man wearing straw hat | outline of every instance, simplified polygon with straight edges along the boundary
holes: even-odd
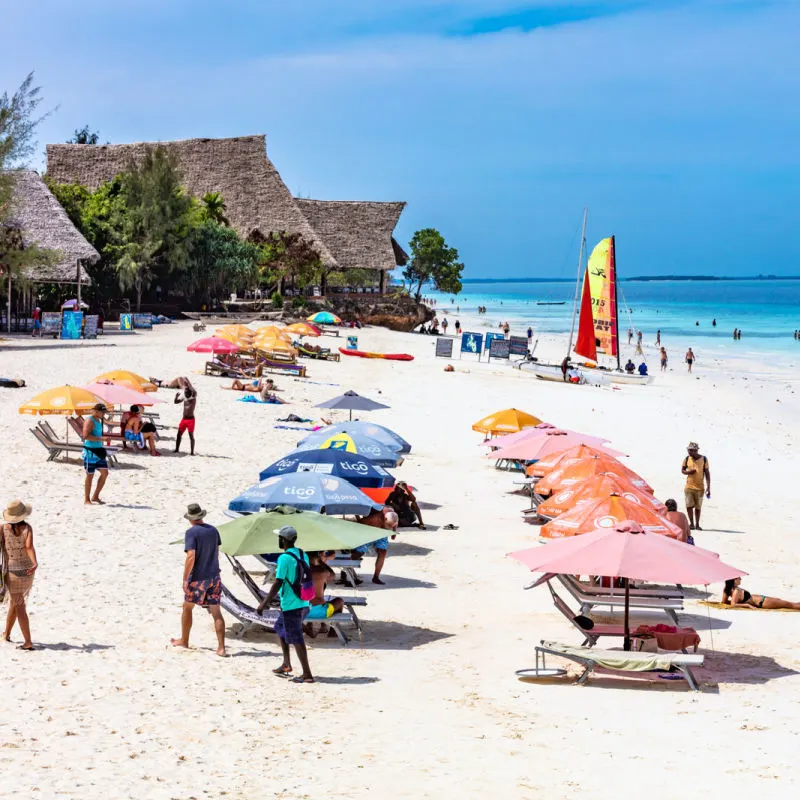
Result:
[[[185,534],[185,551],[186,555],[183,578],[184,598],[181,621],[181,638],[169,640],[173,646],[188,648],[194,605],[206,608],[211,615],[214,623],[218,646],[216,651],[217,655],[223,657],[227,656],[225,645],[225,623],[220,610],[222,588],[219,563],[219,548],[221,541],[218,530],[213,526],[204,522],[206,512],[197,504],[190,504],[184,517],[191,523]]]
[[[711,483],[708,459],[699,453],[699,445],[695,442],[690,442],[687,447],[688,454],[683,461],[681,472],[686,476],[685,493],[685,501],[688,513],[690,530],[702,530],[700,523],[701,510],[704,496],[710,498]]]

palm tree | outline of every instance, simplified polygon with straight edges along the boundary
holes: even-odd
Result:
[[[218,192],[208,192],[202,197],[202,201],[204,208],[204,213],[207,219],[218,223],[225,226],[229,226],[230,222],[225,215],[226,208],[226,204],[222,195]]]

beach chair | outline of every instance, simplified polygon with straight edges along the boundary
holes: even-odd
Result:
[[[321,331],[322,335],[340,337],[340,328],[334,328],[323,326],[319,326]]]
[[[577,580],[572,575],[557,575],[558,579],[581,607],[581,614],[587,615],[594,606],[607,606],[611,609],[618,610],[623,609],[625,605],[625,590],[619,590],[612,591],[606,588],[587,585]],[[641,589],[630,589],[629,607],[634,610],[650,610],[663,611],[675,624],[679,625],[676,611],[683,611],[683,596],[662,596],[671,592],[666,589],[655,589],[656,594],[643,593]]]
[[[36,427],[29,429],[35,437],[48,451],[48,461],[54,461],[63,453],[67,454],[70,453],[82,454],[83,450],[83,444],[67,442],[59,439],[51,427],[45,421],[41,421]],[[109,466],[116,466],[118,462],[116,455],[118,448],[114,448],[106,447],[107,459]]]
[[[263,372],[274,374],[288,374],[297,377],[306,377],[307,373],[307,369],[305,365],[290,361],[279,361],[263,357],[258,361],[259,369]]]
[[[590,674],[598,667],[614,672],[627,673],[660,672],[679,672],[685,679],[692,690],[699,691],[699,687],[691,669],[695,667],[701,667],[704,663],[704,654],[669,653],[613,650],[607,650],[567,645],[555,642],[542,640],[540,645],[536,646],[536,670],[542,669],[546,669],[545,657],[549,655],[570,660],[582,666],[584,670],[576,681],[576,685],[587,683]]]
[[[341,357],[339,353],[333,353],[328,349],[324,349],[320,352],[314,350],[308,349],[301,345],[297,345],[298,355],[312,359],[339,362]]]
[[[242,602],[222,584],[221,608],[239,621],[242,625],[236,635],[241,638],[252,627],[261,627],[273,634],[279,612],[275,609],[266,609],[263,615],[259,614],[256,609]]]
[[[83,439],[83,428],[82,421],[76,417],[68,417],[67,422],[75,433],[76,433],[81,440]],[[104,433],[103,437],[104,441],[114,441],[123,442],[125,437],[121,434],[109,433]]]

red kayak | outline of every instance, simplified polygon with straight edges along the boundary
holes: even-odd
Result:
[[[410,361],[414,360],[414,355],[399,353],[394,354],[390,353],[387,354],[355,350],[339,347],[339,352],[344,355],[361,357],[362,358],[370,358],[391,360],[400,361]]]

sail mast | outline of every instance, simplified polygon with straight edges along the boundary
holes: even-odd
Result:
[[[579,254],[578,266],[572,318],[567,357],[571,356],[575,329],[575,324],[578,306],[578,301],[582,277],[583,277],[583,261],[585,246],[588,208],[584,208],[582,230]]]
[[[614,304],[615,318],[614,322],[615,328],[614,332],[616,339],[615,345],[616,349],[617,369],[621,370],[620,350],[619,339],[619,313],[618,290],[618,280],[616,264],[616,259],[615,236],[611,236],[611,253],[613,261],[614,277]]]

